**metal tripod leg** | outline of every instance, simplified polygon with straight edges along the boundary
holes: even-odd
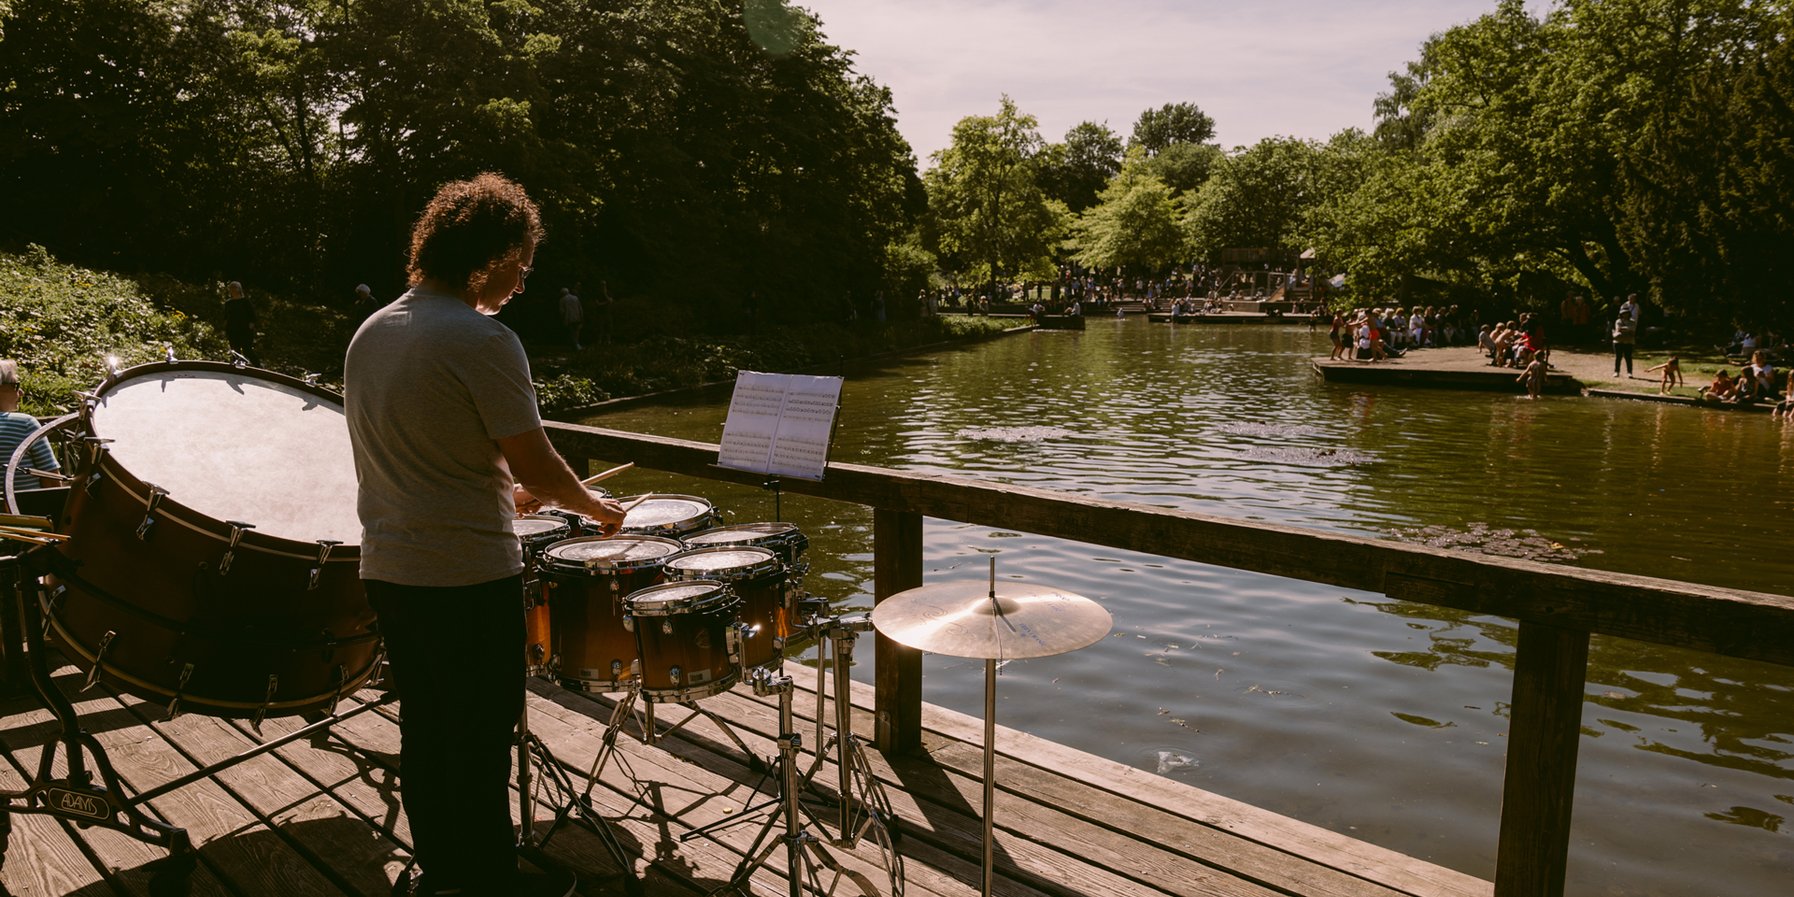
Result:
[[[786,845],[789,897],[801,897],[806,879],[817,894],[825,893],[816,869],[805,848],[817,850],[832,868],[835,864],[821,849],[815,838],[801,827],[798,793],[797,757],[801,749],[801,736],[795,732],[792,705],[793,684],[789,677],[779,676],[755,680],[756,692],[777,691],[780,701],[779,769],[781,777],[781,795],[782,813],[769,815],[755,839],[727,882],[708,893],[716,896],[724,893],[749,894],[748,882],[755,869],[762,868],[781,840]],[[784,829],[783,839],[773,840],[771,836],[782,820]]]

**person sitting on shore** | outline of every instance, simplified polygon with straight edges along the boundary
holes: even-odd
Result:
[[[1493,337],[1493,333],[1490,325],[1485,323],[1480,326],[1477,338],[1477,347],[1485,356],[1490,359],[1489,364],[1493,366],[1498,366],[1498,347]]]
[[[1790,371],[1784,379],[1783,400],[1772,409],[1772,416],[1783,418],[1784,424],[1794,419],[1794,371]]]
[[[1701,389],[1699,396],[1700,400],[1705,401],[1725,402],[1733,399],[1736,388],[1736,382],[1725,369],[1721,369],[1715,376],[1709,386]]]
[[[1754,372],[1747,368],[1735,381],[1735,387],[1731,401],[1741,405],[1753,404],[1762,399],[1763,395]]]
[[[1679,368],[1679,356],[1672,355],[1667,361],[1661,364],[1647,369],[1647,373],[1661,372],[1660,394],[1669,394],[1674,387],[1683,386],[1683,378]]]
[[[1758,394],[1766,399],[1771,398],[1779,398],[1775,391],[1776,378],[1774,369],[1768,360],[1764,351],[1758,350],[1752,353],[1751,366],[1752,372],[1757,382]]]

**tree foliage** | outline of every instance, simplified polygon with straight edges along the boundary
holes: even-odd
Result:
[[[1362,174],[1355,185],[1325,192],[1307,230],[1333,266],[1351,270],[1354,284],[1375,293],[1399,293],[1415,274],[1522,303],[1554,304],[1565,288],[1588,289],[1612,303],[1632,291],[1645,292],[1669,313],[1719,323],[1731,317],[1757,326],[1785,320],[1794,301],[1785,288],[1794,262],[1794,84],[1794,7],[1748,0],[1566,0],[1537,18],[1518,0],[1503,0],[1492,13],[1432,37],[1378,100],[1375,139],[1330,144],[1327,155]]]
[[[1141,147],[1149,156],[1156,155],[1177,144],[1205,144],[1214,138],[1215,124],[1212,118],[1191,102],[1166,103],[1158,109],[1148,109],[1142,112],[1134,124],[1129,146]]]
[[[1236,247],[1292,248],[1299,240],[1298,233],[1305,216],[1317,201],[1317,173],[1319,150],[1315,144],[1291,138],[1268,138],[1243,151],[1222,158],[1213,175],[1197,190],[1182,196],[1185,209],[1183,224],[1189,246],[1198,258],[1216,259],[1223,248]]]
[[[955,125],[951,144],[933,155],[934,166],[924,175],[934,239],[944,268],[994,282],[1051,271],[1051,254],[1063,231],[1068,213],[1064,204],[1047,196],[1037,180],[1037,157],[1043,147],[1036,117],[1021,113],[1012,99],[1004,95],[994,116],[967,116]]]
[[[1120,169],[1123,156],[1122,139],[1105,125],[1087,121],[1075,126],[1066,133],[1063,143],[1046,145],[1037,161],[1040,185],[1047,195],[1062,202],[1074,213],[1082,211],[1095,203],[1099,194]]]
[[[541,259],[549,282],[607,278],[614,289],[703,304],[708,318],[727,318],[755,285],[773,316],[804,314],[847,293],[876,290],[887,245],[911,230],[924,202],[910,149],[896,131],[890,93],[853,70],[848,53],[825,43],[812,16],[776,0],[14,0],[0,14],[0,238],[18,245],[33,239],[72,259],[346,294],[343,285],[367,280],[384,296],[400,288],[408,224],[440,182],[484,170],[501,170],[525,184],[543,207],[551,242]]]
[[[1076,261],[1091,269],[1108,269],[1120,266],[1134,270],[1159,271],[1184,258],[1184,239],[1178,223],[1178,211],[1173,192],[1157,175],[1152,173],[1142,149],[1132,149],[1122,170],[1103,191],[1100,203],[1087,211],[1074,222],[1072,242],[1077,246]]]

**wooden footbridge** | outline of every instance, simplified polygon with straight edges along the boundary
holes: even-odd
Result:
[[[1520,621],[1495,880],[1481,880],[1011,730],[999,735],[995,893],[1008,897],[1273,897],[1548,897],[1563,894],[1588,643],[1596,633],[1787,665],[1794,664],[1794,599],[1286,528],[966,479],[834,463],[823,482],[786,482],[786,490],[874,508],[876,598],[922,584],[923,516],[992,526],[1357,589]],[[397,797],[395,708],[384,706],[158,797],[150,808],[190,833],[200,856],[191,893],[226,895],[384,895],[408,856],[409,830]],[[633,880],[649,895],[691,895],[724,889],[761,829],[758,758],[772,755],[779,724],[775,699],[740,687],[701,702],[730,732],[701,717],[648,745],[630,722],[589,797],[620,843],[627,870],[596,834],[576,826],[561,826],[545,847],[546,860],[582,871],[590,894],[622,893]],[[889,796],[905,895],[964,897],[979,892],[982,767],[980,722],[925,703],[921,655],[877,637],[859,661],[875,663],[875,685],[852,690],[851,725],[877,749],[864,752],[864,772]],[[163,708],[83,685],[72,666],[55,677],[132,790],[144,791],[303,725],[300,719],[269,719],[259,734],[245,724],[189,714],[162,723]],[[108,830],[84,829],[43,816],[14,815],[1,882],[11,894],[149,894],[158,850]],[[549,432],[565,455],[589,464],[628,460],[646,469],[758,485],[759,477],[715,467],[716,445],[552,423]],[[532,684],[530,720],[576,786],[583,789],[612,715],[609,703]],[[1,789],[19,789],[32,774],[57,726],[32,698],[15,697],[0,706]],[[831,893],[888,894],[893,890],[878,845],[831,849],[822,882]],[[754,893],[785,894],[784,850],[775,850],[746,884]],[[839,773],[825,753],[809,789],[826,805]],[[796,709],[804,731],[819,708],[801,667]],[[544,792],[535,803],[542,832],[561,796]],[[701,837],[681,836],[715,822]]]

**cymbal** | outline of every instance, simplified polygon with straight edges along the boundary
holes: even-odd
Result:
[[[907,646],[939,654],[979,659],[1018,659],[1051,656],[1076,650],[1103,639],[1112,629],[1112,615],[1089,598],[1048,586],[1012,582],[998,583],[994,589],[984,580],[925,585],[889,596],[875,604],[871,617],[878,632]]]

